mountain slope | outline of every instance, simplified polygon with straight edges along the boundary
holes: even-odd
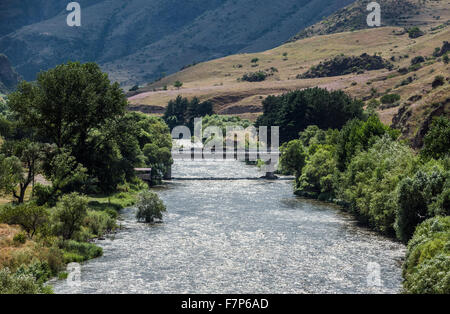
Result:
[[[377,0],[376,2],[380,4],[381,12],[381,22],[382,26],[395,26],[410,27],[414,26],[425,27],[438,24],[449,23],[448,19],[442,18],[449,15],[450,5],[447,0],[426,1],[420,0]],[[311,26],[306,28],[294,36],[291,41],[318,35],[322,35],[365,29],[369,28],[366,19],[368,14],[367,5],[373,0],[359,0],[337,11],[325,19]]]
[[[21,78],[20,77],[13,68],[10,63],[8,59],[5,55],[0,54],[0,93],[6,94],[14,90],[19,82]]]
[[[0,2],[0,37],[6,35],[19,29],[24,26],[44,21],[55,16],[64,11],[67,5],[71,1],[63,0],[22,0],[18,1],[10,0],[5,0]],[[97,3],[104,0],[76,0],[83,7]]]
[[[298,30],[310,25],[321,18],[354,1],[352,0],[282,0],[276,1],[262,0],[194,0],[190,1],[172,0],[98,0],[82,4],[82,26],[78,28],[71,28],[66,25],[65,2],[60,0],[55,4],[56,8],[42,15],[45,20],[38,19],[34,24],[22,22],[23,27],[0,38],[0,51],[8,56],[20,74],[29,80],[34,79],[37,72],[69,60],[92,61],[100,63],[113,79],[127,85],[148,81],[159,77],[165,73],[172,73],[186,65],[239,52],[265,50],[276,46],[292,37]],[[14,16],[19,16],[24,6],[11,4],[10,8],[20,12]],[[33,5],[30,10],[37,10]],[[19,18],[9,19],[13,21]]]
[[[443,42],[450,38],[450,27],[445,25],[438,27],[432,24],[422,28],[426,35],[413,39],[399,27],[384,27],[312,37],[287,43],[278,47],[264,52],[251,54],[238,54],[195,65],[158,81],[129,94],[130,109],[151,113],[162,113],[168,101],[179,95],[213,101],[215,111],[220,114],[231,114],[254,120],[262,111],[261,101],[268,95],[277,94],[296,89],[318,86],[330,89],[341,89],[364,100],[379,99],[384,95],[390,93],[400,94],[401,100],[395,105],[377,109],[383,122],[401,129],[405,138],[411,139],[416,146],[420,146],[421,137],[433,115],[450,114],[450,91],[449,80],[450,66],[444,63],[441,56],[433,56],[437,48],[443,47]],[[394,65],[392,69],[383,69],[330,77],[298,79],[297,76],[326,60],[343,54],[347,56],[359,56],[365,53],[380,56]],[[271,71],[271,67],[277,70],[261,82],[245,82],[240,80],[246,72]],[[435,77],[441,75],[447,80],[443,86],[432,87]],[[415,67],[411,67],[414,57],[422,56],[425,60]],[[172,86],[176,80],[183,82],[183,87],[178,90]],[[444,21],[450,17],[447,10],[441,16]],[[434,11],[435,16],[443,11]],[[256,63],[251,59],[259,59]],[[423,6],[427,10],[431,7]]]

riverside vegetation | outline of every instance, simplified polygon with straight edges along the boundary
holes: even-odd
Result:
[[[450,226],[449,222],[450,204],[450,119],[442,115],[434,119],[424,139],[424,147],[417,153],[399,138],[400,132],[384,125],[373,111],[362,112],[362,103],[352,100],[342,93],[316,89],[308,89],[277,96],[268,97],[264,102],[264,113],[257,122],[279,125],[284,129],[283,144],[281,148],[280,172],[295,174],[294,190],[297,195],[336,203],[353,214],[362,222],[379,232],[408,244],[408,249],[403,271],[405,293],[450,293]],[[321,115],[326,111],[329,115]]]
[[[153,178],[160,179],[171,164],[171,139],[168,127],[162,119],[141,114],[126,112],[127,101],[118,84],[111,84],[106,74],[94,63],[68,63],[39,74],[37,81],[32,83],[22,82],[14,93],[8,94],[6,102],[1,103],[0,110],[0,192],[8,203],[0,207],[0,293],[52,293],[52,288],[44,284],[52,276],[66,277],[63,271],[65,263],[84,261],[102,255],[102,249],[92,243],[92,239],[101,237],[117,228],[118,210],[135,204],[138,192],[148,188],[134,173],[134,167],[151,167]]]
[[[9,95],[6,105],[1,106],[0,130],[3,137],[0,158],[0,188],[3,193],[11,196],[16,202],[0,208],[0,247],[2,251],[0,278],[3,293],[49,293],[52,289],[43,284],[51,277],[60,273],[64,264],[73,261],[79,262],[102,255],[102,250],[89,240],[116,229],[117,210],[134,203],[138,192],[146,186],[134,176],[133,167],[151,166],[160,177],[172,162],[170,155],[171,143],[169,128],[162,119],[125,111],[126,102],[117,85],[111,83],[95,64],[70,63],[41,74],[35,84],[21,82],[17,92]],[[442,116],[435,119],[424,139],[424,146],[419,154],[398,138],[400,132],[384,125],[370,107],[365,111],[364,102],[353,98],[342,91],[329,91],[317,87],[266,98],[263,102],[264,114],[257,120],[256,125],[280,125],[282,138],[280,172],[295,174],[295,194],[335,202],[377,231],[409,244],[403,269],[404,291],[408,293],[446,293],[450,292],[449,257],[450,160],[449,156],[450,120]],[[192,125],[193,118],[214,113],[209,102],[200,103],[197,99],[189,100],[179,97],[169,105],[164,118],[170,123],[178,121]],[[141,193],[136,219],[146,222],[161,220],[165,207],[154,192]],[[222,127],[228,124],[249,125],[249,121],[213,115],[206,117],[205,125],[219,121]],[[50,184],[33,184],[37,174],[43,175]]]

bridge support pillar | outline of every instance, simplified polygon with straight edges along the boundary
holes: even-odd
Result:
[[[279,178],[273,173],[275,172],[266,172],[266,175],[264,177],[265,179],[274,180]]]

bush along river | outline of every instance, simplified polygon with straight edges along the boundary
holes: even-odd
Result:
[[[173,166],[173,176],[184,180],[174,180],[161,187],[154,189],[164,201],[168,209],[162,224],[148,225],[135,222],[135,208],[124,209],[121,214],[123,229],[112,237],[97,243],[104,249],[104,256],[81,264],[81,280],[78,286],[70,285],[65,279],[51,282],[56,293],[397,293],[401,291],[401,262],[405,252],[404,246],[358,225],[352,217],[332,205],[296,197],[292,192],[292,181],[286,180],[269,181],[265,180],[223,180],[223,178],[239,178],[259,177],[263,175],[257,168],[237,161],[177,161]],[[196,178],[222,178],[221,180],[193,180]]]

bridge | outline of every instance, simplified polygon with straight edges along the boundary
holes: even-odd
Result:
[[[225,149],[216,151],[215,149],[207,150],[200,147],[194,147],[190,148],[172,149],[172,158],[175,160],[215,160],[213,161],[228,160],[251,161],[255,162],[259,159],[264,161],[266,165],[266,174],[260,178],[199,178],[195,177],[191,178],[172,178],[171,168],[169,168],[167,173],[163,176],[163,180],[242,180],[268,179],[270,180],[279,179],[274,173],[280,154],[279,150],[273,150],[269,149],[265,150],[249,149],[235,149],[231,151]],[[134,168],[136,175],[144,181],[149,182],[151,181],[151,168]],[[282,178],[287,180],[291,180],[291,178]]]
[[[136,174],[136,176],[144,181],[149,182],[151,181],[151,172],[152,168],[135,168],[134,170]]]
[[[172,158],[175,160],[212,160],[216,161],[225,160],[234,160],[255,162],[258,160],[262,160],[266,166],[266,175],[261,178],[266,179],[279,179],[274,174],[280,155],[280,150],[271,150],[270,148],[265,150],[253,149],[235,149],[231,150],[223,149],[219,150],[211,149],[205,149],[201,147],[193,147],[189,148],[172,149]],[[204,180],[228,180],[223,178],[204,178]],[[241,179],[248,179],[252,180],[256,178],[238,178]],[[197,177],[196,180],[200,180]],[[231,178],[227,179],[231,181]]]
[[[280,154],[280,150],[273,150],[269,149],[265,150],[251,149],[241,149],[227,150],[225,149],[216,151],[215,149],[205,149],[198,147],[191,147],[193,148],[188,148],[172,149],[172,159],[193,160],[205,159],[218,160],[232,160],[230,159],[245,161],[256,161],[259,159],[266,161],[273,159],[278,161]]]

